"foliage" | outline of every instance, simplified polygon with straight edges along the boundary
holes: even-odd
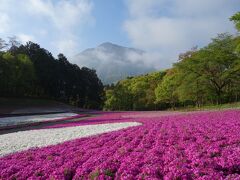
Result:
[[[172,68],[162,72],[157,72],[150,74],[126,79],[119,82],[114,86],[106,88],[106,94],[105,109],[110,110],[149,110],[169,108],[170,107],[195,105],[199,107],[208,104],[219,104],[240,101],[240,53],[236,50],[240,41],[240,37],[235,37],[226,33],[220,34],[215,38],[213,38],[211,43],[200,49],[196,47],[185,53],[180,54],[179,60]]]
[[[237,12],[237,13],[233,15],[230,19],[230,20],[234,22],[237,29],[240,31],[240,12]]]
[[[22,96],[29,95],[32,93],[33,84],[35,80],[35,72],[33,64],[27,55],[22,54],[14,55],[8,52],[4,53],[2,53],[0,57],[0,88],[1,86],[0,92],[2,95],[4,94],[9,96],[13,94],[18,96]]]
[[[234,22],[236,28],[240,33],[240,12],[237,12],[237,13],[233,15],[230,19],[230,20]],[[238,44],[236,50],[239,54],[240,52],[240,41],[238,41]]]
[[[203,48],[198,51],[192,52],[191,56],[185,58],[179,62],[174,65],[178,69],[182,80],[179,89],[178,87],[179,93],[183,98],[183,100],[190,100],[194,101],[198,104],[202,104],[207,102],[216,103],[228,102],[232,93],[232,89],[239,85],[239,67],[240,60],[238,56],[235,52],[236,47],[234,43],[234,39],[231,35],[225,34],[221,34],[216,38],[214,38],[212,42],[207,46]]]
[[[162,79],[165,74],[164,70],[163,72],[156,72],[145,75],[134,77],[135,78],[130,77],[124,80],[118,82],[115,86],[106,88],[106,99],[105,103],[104,108],[108,110],[147,110],[154,109],[156,108],[155,99],[155,94],[154,92],[157,85]]]
[[[57,100],[81,107],[98,109],[102,107],[103,95],[103,86],[97,75],[95,70],[92,70],[85,67],[79,68],[76,64],[71,64],[63,54],[59,54],[57,59],[54,58],[51,53],[37,44],[30,42],[26,43],[26,45],[20,45],[13,36],[7,44],[2,39],[0,42],[0,53],[0,90],[1,96],[28,97],[48,98]],[[5,47],[9,47],[8,49],[4,50]]]
[[[175,105],[178,101],[178,96],[176,92],[176,90],[178,86],[177,74],[175,70],[176,69],[172,69],[167,72],[167,73],[164,77],[162,82],[158,85],[156,89],[155,88],[156,102],[170,103],[171,107],[175,107]]]

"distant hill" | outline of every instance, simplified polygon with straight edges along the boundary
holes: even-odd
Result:
[[[129,48],[106,42],[94,48],[87,49],[73,57],[73,61],[80,66],[87,66],[85,67],[96,69],[98,75],[104,84],[108,84],[116,82],[129,76],[133,76],[147,73],[155,70],[154,68],[146,66],[144,63],[144,56],[145,52],[139,49]]]

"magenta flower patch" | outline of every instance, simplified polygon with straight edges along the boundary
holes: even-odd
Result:
[[[164,179],[240,179],[240,111],[233,110],[218,112],[201,112],[186,114],[178,114],[162,116],[152,116],[145,112],[146,116],[130,113],[110,113],[81,122],[88,124],[128,121],[137,121],[143,123],[143,125],[100,135],[78,139],[61,144],[47,147],[28,150],[3,157],[0,160],[0,179],[96,179]],[[82,125],[80,120],[77,125]]]

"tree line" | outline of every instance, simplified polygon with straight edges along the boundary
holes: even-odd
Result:
[[[188,51],[179,55],[179,59],[173,66],[173,67],[164,71],[152,73],[146,75],[135,77],[130,77],[124,80],[120,81],[115,85],[105,87],[106,100],[104,106],[105,110],[153,110],[179,107],[186,106],[201,106],[211,104],[220,104],[240,101],[240,36],[223,33],[212,39],[212,41],[206,46],[199,49],[195,47]],[[235,24],[238,31],[240,31],[240,11],[230,18]]]
[[[0,91],[1,97],[17,97],[46,98],[60,101],[84,108],[92,108],[97,109],[102,108],[103,98],[103,86],[101,81],[98,77],[95,70],[84,67],[81,68],[74,64],[70,63],[66,57],[62,54],[59,54],[57,58],[54,58],[52,54],[47,50],[32,42],[28,42],[24,45],[18,42],[15,37],[10,37],[8,42],[0,38]]]

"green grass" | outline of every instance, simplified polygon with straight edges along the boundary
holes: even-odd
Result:
[[[236,102],[234,103],[221,104],[217,105],[205,105],[201,107],[183,107],[175,109],[178,111],[194,111],[209,110],[215,110],[230,109],[237,109],[239,108],[240,110],[240,102]]]

